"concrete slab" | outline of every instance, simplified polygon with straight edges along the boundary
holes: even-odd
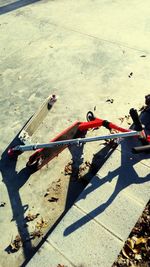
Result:
[[[33,258],[27,266],[33,267],[40,266],[46,267],[50,265],[52,267],[59,267],[64,266],[71,267],[75,266],[73,265],[57,250],[51,245],[50,244],[49,242],[45,242],[43,246],[39,249],[36,255],[37,256]],[[44,262],[43,260],[44,258]]]
[[[87,214],[69,228],[75,230],[78,225],[84,225],[93,219],[95,220],[114,235],[116,235],[120,240],[125,241],[135,224],[142,212],[145,207],[127,195],[124,191],[120,191],[116,192],[116,185],[111,185],[111,183],[108,176],[102,177],[94,176],[90,183],[79,197],[75,204],[78,207]]]
[[[54,24],[82,34],[83,36],[87,35],[92,38],[98,39],[101,41],[111,42],[116,44],[118,46],[124,46],[143,51],[149,52],[149,41],[150,37],[149,28],[149,0],[144,1],[144,5],[140,0],[133,0],[132,3],[128,0],[118,1],[103,0],[101,1],[97,0],[93,1],[92,0],[74,1],[69,1],[63,0],[61,1],[50,1],[48,4],[47,1],[41,1],[40,6],[42,12],[38,15],[38,19],[45,19],[45,16],[50,16],[50,22]],[[38,6],[36,5],[32,11],[35,17],[36,13],[37,15]],[[46,8],[45,3],[47,3]]]
[[[68,192],[68,183],[62,173],[65,165],[73,157],[68,150],[48,167],[30,176],[25,166],[30,153],[21,155],[18,161],[12,161],[6,160],[6,152],[9,145],[29,118],[34,113],[45,98],[51,93],[59,94],[59,100],[50,117],[46,122],[42,132],[38,131],[34,141],[47,141],[53,137],[76,120],[84,120],[87,111],[96,109],[97,116],[120,123],[119,117],[127,115],[130,107],[140,108],[143,104],[145,95],[149,93],[149,74],[150,70],[149,57],[149,31],[148,10],[149,2],[132,1],[132,3],[113,1],[66,1],[10,1],[1,1],[0,12],[0,55],[0,81],[1,85],[0,96],[0,119],[2,127],[0,149],[1,160],[0,165],[1,174],[0,179],[0,185],[2,201],[6,202],[6,206],[0,210],[0,231],[2,246],[0,253],[1,266],[19,266],[29,254],[36,242],[30,243],[24,251],[20,250],[16,253],[7,254],[7,249],[12,239],[19,232],[25,238],[29,238],[30,233],[35,227],[36,221],[29,225],[28,229],[24,227],[24,220],[28,211],[37,212],[52,224],[60,215],[64,209]],[[59,192],[60,206],[46,202],[44,195],[49,187],[54,188],[60,178],[62,187]],[[86,154],[92,161],[95,155],[101,148],[98,143],[85,146]],[[115,99],[112,105],[106,100],[111,98]],[[4,11],[3,5],[9,5]],[[89,134],[96,135],[95,131]],[[125,121],[123,125],[128,126]],[[132,72],[132,77],[128,76]]]
[[[122,247],[123,243],[114,236],[112,235],[99,224],[92,219],[88,224],[83,225],[85,226],[80,225],[80,220],[85,214],[80,210],[76,207],[72,207],[65,217],[63,218],[61,222],[53,232],[48,238],[47,241],[51,244],[64,255],[76,266],[103,266],[103,267],[107,266],[111,266],[116,256]],[[78,229],[69,229],[70,225],[79,220]],[[108,258],[108,252],[111,248],[111,252]],[[26,265],[30,267],[30,264]]]
[[[46,240],[57,250],[58,250],[76,266],[111,266],[116,259],[121,248],[142,212],[149,197],[150,190],[149,183],[149,167],[136,161],[136,171],[132,171],[133,163],[127,151],[120,153],[120,150],[115,150],[112,155],[98,173],[99,176],[95,176],[81,194],[74,205],[52,233]],[[111,166],[112,174],[116,174],[120,177],[117,182],[114,182],[115,175],[111,175],[108,171]],[[126,162],[123,161],[126,167],[122,166],[121,157],[125,157]],[[138,193],[135,183],[138,183],[138,180],[140,180],[138,189]],[[35,255],[31,261],[37,260],[37,256]],[[96,241],[100,239],[100,243]],[[30,263],[26,266],[30,266]]]
[[[148,202],[149,198],[150,186],[150,180],[149,167],[146,166],[140,163],[135,155],[128,154],[125,150],[120,152],[119,150],[115,150],[112,157],[108,159],[107,164],[103,166],[99,172],[99,174],[104,180],[104,178],[111,182],[111,186],[112,184],[115,191],[113,195],[117,194],[122,191],[125,193],[131,198],[135,200],[144,205]]]
[[[134,161],[139,162],[144,165],[150,168],[150,161],[149,154],[143,153],[137,154],[133,154],[132,152],[132,148],[134,147],[141,146],[141,142],[135,139],[132,139],[132,143],[127,137],[127,139],[123,141],[121,145],[117,147],[117,150],[124,154],[124,158],[126,153],[127,155],[127,157],[132,159],[133,157],[134,159]]]

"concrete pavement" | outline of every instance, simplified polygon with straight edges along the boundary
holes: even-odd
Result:
[[[53,267],[61,265],[63,266],[84,266],[111,267],[116,258],[123,246],[128,236],[141,214],[145,206],[149,199],[150,191],[150,170],[147,161],[145,162],[144,156],[133,155],[128,147],[129,142],[131,146],[131,140],[125,141],[126,145],[123,149],[124,142],[119,146],[96,175],[90,182],[81,194],[73,206],[48,238],[44,244],[27,265],[28,267],[38,266],[39,261],[44,267],[48,263]],[[54,263],[53,259],[57,259],[57,262]],[[136,145],[135,144],[132,140],[132,145]],[[50,251],[55,248],[55,254],[54,251]],[[66,258],[69,263],[66,263]],[[59,252],[58,256],[55,255]]]
[[[93,0],[73,1],[68,0],[56,1],[15,1],[17,2],[7,0],[0,3],[0,78],[1,84],[0,97],[0,119],[2,126],[0,153],[1,153],[1,160],[0,164],[1,174],[0,186],[2,199],[6,204],[5,208],[0,208],[0,229],[1,239],[0,264],[4,266],[20,266],[28,256],[30,250],[35,244],[30,244],[24,251],[20,249],[17,253],[7,254],[7,248],[12,240],[19,231],[23,238],[28,238],[30,233],[34,228],[34,224],[28,228],[24,229],[24,219],[29,209],[34,213],[39,212],[45,218],[49,220],[51,226],[64,209],[68,187],[68,183],[62,174],[65,165],[71,159],[68,151],[50,164],[50,166],[30,176],[24,166],[30,154],[23,154],[17,162],[7,162],[5,150],[25,123],[46,97],[51,93],[59,94],[59,101],[50,118],[47,119],[43,132],[37,132],[38,140],[44,141],[50,139],[77,119],[83,121],[88,110],[96,110],[97,116],[120,123],[119,118],[128,114],[129,108],[134,107],[138,109],[143,105],[145,95],[149,93],[149,74],[150,70],[149,49],[150,32],[149,27],[149,0],[143,2],[139,0],[127,1]],[[64,238],[64,231],[68,228],[64,244],[68,251],[67,243],[70,237],[85,227],[84,234],[88,233],[88,227],[95,228],[98,235],[98,229],[103,229],[106,234],[99,237],[102,241],[106,235],[112,245],[116,239],[116,245],[109,260],[109,264],[113,261],[122,245],[124,240],[145,204],[149,193],[147,183],[131,184],[127,181],[125,188],[121,185],[119,177],[119,186],[113,195],[116,178],[103,185],[106,191],[102,198],[94,204],[95,193],[98,189],[87,195],[86,200],[93,196],[92,201],[87,202],[80,200],[70,212],[77,215],[71,218],[69,212],[64,219],[64,226],[58,226],[53,234],[54,243],[50,235],[52,247],[51,251],[54,264],[58,263],[53,255],[60,255],[60,263],[63,259],[64,264],[73,264],[84,263],[83,256],[76,261],[77,256],[72,254],[71,263],[69,254],[64,258],[65,252],[55,252],[55,235],[58,230],[60,238]],[[108,230],[110,226],[108,222],[104,228],[108,210],[113,214],[117,203],[129,205],[136,207],[130,219],[130,223],[125,232],[123,227],[113,227],[113,236]],[[61,199],[58,210],[53,213],[54,206],[49,206],[42,198],[50,184],[59,180],[61,175],[62,184]],[[150,160],[142,159],[142,164],[137,161],[130,170],[132,175],[147,177],[147,166]],[[108,170],[113,171],[115,161],[114,157],[102,172],[92,181],[95,187],[107,180]],[[85,146],[85,158],[92,160],[93,154],[101,149],[98,143]],[[85,226],[78,228],[76,223],[76,231],[72,231],[71,227],[77,220]],[[120,161],[115,167],[123,166],[121,156],[117,150],[115,155]],[[108,250],[104,249],[94,257],[99,262],[100,258]],[[94,222],[84,218],[88,213],[94,218]],[[114,170],[113,175],[117,178],[122,169],[118,169],[118,173]],[[86,235],[81,238],[81,245],[85,245]],[[99,245],[98,239],[96,239],[91,249]],[[87,248],[93,239],[89,236],[87,242]],[[110,98],[114,100],[113,104],[105,101]],[[127,187],[130,192],[123,194]],[[129,126],[125,119],[124,126]],[[73,243],[76,249],[76,238]],[[123,143],[121,152],[125,150]],[[113,178],[109,174],[109,179]],[[123,217],[125,221],[128,217]]]

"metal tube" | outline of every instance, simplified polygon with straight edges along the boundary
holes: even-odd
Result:
[[[50,148],[56,146],[71,145],[76,144],[78,145],[89,142],[97,141],[110,139],[123,138],[135,136],[139,136],[140,134],[140,132],[134,131],[129,131],[131,132],[119,133],[108,135],[100,136],[85,138],[69,139],[71,140],[56,141],[48,143],[39,144],[23,145],[19,145],[13,148],[14,151],[27,151],[36,150],[42,148]]]

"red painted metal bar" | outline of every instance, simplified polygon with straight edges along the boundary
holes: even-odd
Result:
[[[30,166],[35,163],[37,165],[36,168],[37,169],[39,169],[46,164],[64,150],[67,146],[66,144],[66,146],[62,146],[51,148],[41,148],[39,149],[30,156],[28,161],[27,165]],[[73,124],[63,131],[50,141],[51,142],[65,140],[72,138],[75,136],[78,130],[78,125],[79,127],[80,122],[77,121],[73,123]]]
[[[94,120],[87,122],[81,122],[79,125],[78,129],[81,131],[87,130],[93,128],[95,128],[103,126],[109,129],[114,129],[121,132],[128,132],[131,130],[123,128],[105,120],[99,119],[100,118],[95,118]],[[106,124],[107,126],[107,127],[105,126]]]

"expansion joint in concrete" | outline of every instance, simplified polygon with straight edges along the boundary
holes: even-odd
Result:
[[[139,52],[140,52],[144,53],[149,54],[149,51],[147,51],[133,47],[126,45],[126,44],[113,41],[105,39],[95,36],[91,34],[85,33],[81,31],[74,29],[66,27],[56,23],[50,22],[50,24],[54,25],[54,26],[62,28],[62,29],[77,33],[83,36],[96,39],[100,41],[101,42],[106,42],[117,46],[121,48],[122,47],[132,50]]]
[[[52,246],[54,250],[58,251],[60,255],[61,255],[74,267],[75,267],[77,266],[73,264],[70,260],[70,259],[67,258],[66,255],[65,255],[61,252],[62,251],[58,249],[54,244],[54,241],[53,243],[51,239],[50,241],[48,240],[44,241],[50,246]]]
[[[124,243],[123,239],[122,239],[117,235],[109,229],[106,227],[101,223],[97,220],[88,214],[81,208],[77,205],[75,203],[74,206],[87,216],[91,218],[92,218],[92,220],[103,228],[117,239],[122,243]]]

